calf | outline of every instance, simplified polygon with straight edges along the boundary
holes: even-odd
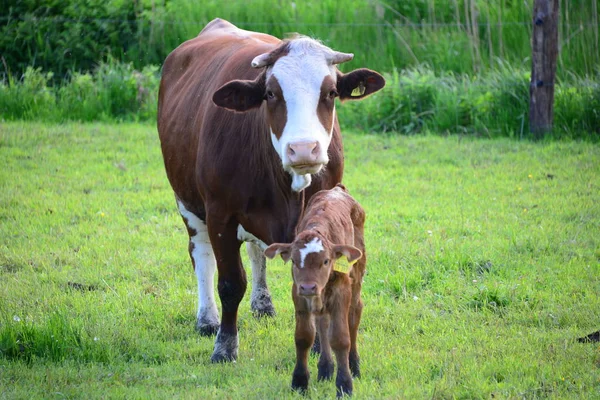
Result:
[[[331,379],[334,368],[331,351],[335,352],[338,368],[336,379],[337,395],[352,394],[352,376],[360,377],[356,338],[363,306],[360,295],[366,260],[364,244],[364,229],[365,213],[361,206],[351,197],[343,186],[338,184],[334,189],[320,191],[312,197],[298,226],[295,240],[290,244],[274,243],[265,250],[266,257],[274,258],[278,253],[286,263],[291,258],[293,282],[292,294],[295,307],[296,322],[295,339],[297,359],[292,380],[292,389],[303,391],[308,387],[309,373],[307,364],[310,349],[315,339],[315,331],[318,331],[321,353],[318,365],[318,379]],[[352,265],[349,274],[334,270],[334,263],[344,255]]]

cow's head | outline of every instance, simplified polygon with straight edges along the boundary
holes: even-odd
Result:
[[[362,257],[362,253],[358,248],[348,245],[338,245],[329,243],[328,240],[312,231],[300,232],[292,244],[284,244],[276,243],[269,246],[264,252],[265,256],[272,259],[279,254],[285,262],[291,259],[293,280],[297,289],[297,295],[305,297],[320,296],[332,273],[335,261],[344,255],[351,264]]]
[[[335,65],[351,60],[354,55],[334,51],[311,38],[299,37],[282,43],[279,47],[270,52],[256,56],[250,64],[255,68],[266,68],[255,81],[237,80],[228,82],[215,92],[212,99],[217,106],[240,112],[259,107],[266,101],[266,113],[273,146],[281,159],[283,168],[292,175],[292,190],[300,191],[311,184],[311,174],[319,173],[329,161],[328,152],[336,119],[335,106],[335,98],[338,97],[342,100],[356,100],[361,99],[381,89],[385,84],[384,78],[376,72],[366,69],[359,69],[343,75]]]

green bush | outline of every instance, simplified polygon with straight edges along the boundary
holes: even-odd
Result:
[[[9,120],[20,119],[52,119],[52,113],[56,111],[56,99],[52,90],[48,85],[53,75],[51,72],[43,73],[40,68],[35,69],[31,67],[28,67],[20,80],[9,77],[4,81],[0,83],[0,110],[2,110],[2,117]]]
[[[35,1],[5,0],[0,7],[0,49],[6,72],[18,77],[29,66],[52,72],[55,79],[63,79],[70,71],[89,72],[96,68],[97,63],[111,57],[122,62],[131,63],[140,71],[144,65],[160,65],[169,52],[184,41],[196,36],[208,22],[216,17],[227,19],[244,29],[259,31],[282,37],[291,32],[298,32],[319,38],[334,48],[355,54],[355,59],[346,68],[367,67],[383,71],[411,68],[426,64],[437,73],[450,72],[470,75],[495,69],[498,59],[519,67],[529,63],[532,10],[532,2],[468,0],[447,1],[443,0],[373,1],[347,0],[272,1],[268,0],[244,1],[240,0],[218,1],[171,0],[167,1],[141,0],[134,1],[114,0],[45,0]],[[561,50],[558,61],[558,75],[564,78],[571,72],[581,76],[592,74],[600,61],[597,45],[597,19],[592,2],[580,0],[571,0],[568,13],[560,13]]]
[[[401,71],[395,70],[385,75],[387,82],[385,89],[362,101],[348,101],[337,105],[337,110],[342,128],[374,132],[395,132],[408,135],[429,132],[444,134],[464,134],[487,137],[529,138],[529,72],[504,65],[494,72],[472,77],[467,75],[437,74],[425,66]],[[152,121],[156,120],[158,87],[160,79],[158,66],[149,66],[137,71],[131,63],[119,63],[113,59],[99,65],[93,73],[72,72],[62,84],[51,87],[52,73],[44,73],[39,69],[28,68],[21,79],[9,78],[0,83],[0,118],[7,120],[22,119],[60,122],[68,120],[89,121]],[[556,85],[554,115],[555,136],[562,137],[600,139],[600,78],[579,79],[573,76],[571,81]]]

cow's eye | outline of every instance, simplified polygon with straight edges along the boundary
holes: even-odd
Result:
[[[330,98],[334,98],[338,96],[338,95],[337,91],[333,90],[332,90],[329,92],[329,96]]]
[[[270,91],[267,91],[266,95],[267,99],[272,100],[270,99],[274,99],[275,96],[273,92],[269,90]]]
[[[324,265],[328,265],[329,261],[327,258],[324,262]]]

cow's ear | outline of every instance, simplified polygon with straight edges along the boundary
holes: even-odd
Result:
[[[341,100],[356,100],[361,99],[382,89],[385,85],[385,79],[377,72],[364,68],[362,69],[358,69],[346,74],[338,72],[337,89]]]
[[[282,258],[285,263],[290,259],[291,255],[291,244],[276,243],[271,245],[265,249],[264,254],[267,258],[272,259],[279,254]]]
[[[350,264],[355,262],[362,257],[362,252],[357,248],[353,246],[345,245],[334,245],[333,249],[336,259],[341,258],[339,257],[345,256]]]
[[[260,107],[264,99],[265,92],[264,75],[262,74],[255,80],[234,80],[227,83],[217,90],[213,95],[213,101],[216,105],[233,111],[244,112],[254,108]]]

